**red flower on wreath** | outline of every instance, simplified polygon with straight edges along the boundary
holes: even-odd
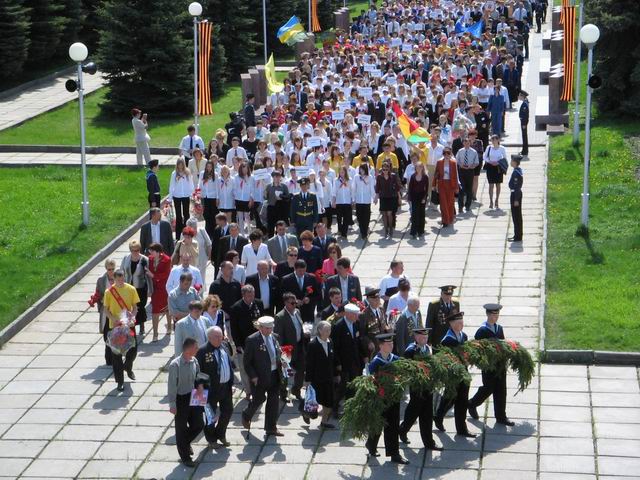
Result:
[[[507,340],[507,342],[511,348],[515,351],[517,351],[519,348],[519,344],[516,342],[512,340]]]
[[[313,287],[309,286],[306,289],[306,293],[309,295],[313,294],[314,290]]]
[[[381,385],[378,389],[378,395],[382,398],[384,397],[385,393],[385,391],[383,387]]]

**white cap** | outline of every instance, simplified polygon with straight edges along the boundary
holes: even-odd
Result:
[[[360,313],[360,309],[357,305],[350,303],[348,303],[344,308],[345,312],[350,313]]]
[[[270,316],[261,316],[257,321],[257,322],[259,326],[273,328],[274,326],[274,318]]]

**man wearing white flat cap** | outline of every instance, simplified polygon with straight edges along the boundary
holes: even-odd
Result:
[[[279,413],[279,392],[282,375],[281,370],[281,351],[277,336],[273,334],[273,330],[275,322],[273,317],[267,316],[262,316],[257,321],[258,332],[251,334],[245,341],[243,364],[251,383],[251,401],[242,413],[242,423],[244,428],[250,429],[251,420],[266,398],[265,420],[264,427],[267,435],[282,436],[283,434],[277,430],[277,421]]]

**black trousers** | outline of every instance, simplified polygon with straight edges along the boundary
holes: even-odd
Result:
[[[339,233],[343,236],[347,236],[349,226],[353,224],[352,213],[352,209],[351,204],[336,204],[336,212],[338,228]]]
[[[281,372],[277,369],[271,372],[271,378],[268,385],[251,385],[251,400],[248,405],[242,413],[244,418],[251,420],[262,404],[266,401],[264,429],[268,432],[276,430],[277,426],[277,421],[279,413],[279,398],[280,378]]]
[[[496,419],[502,419],[506,418],[506,405],[507,383],[506,370],[498,374],[494,372],[482,372],[482,380],[483,384],[469,401],[469,406],[479,407],[489,396],[493,395],[494,415]]]
[[[331,207],[326,207],[324,212],[322,216],[326,224],[328,230],[330,231],[331,229],[332,224],[333,220],[333,216],[336,215],[336,210]]]
[[[522,144],[522,149],[521,151],[522,155],[528,155],[528,133],[527,124],[521,124]]]
[[[200,434],[204,426],[203,415],[203,407],[194,407],[189,405],[190,397],[190,393],[183,395],[177,395],[176,400],[175,428],[176,444],[179,455],[182,461],[191,460],[190,447],[191,442]]]
[[[140,328],[141,334],[144,330],[144,324],[147,319],[146,306],[148,298],[148,289],[146,285],[144,288],[136,288],[137,292],[140,299],[140,301],[137,305],[136,322]]]
[[[176,228],[175,232],[176,236],[176,240],[179,240],[183,229],[186,225],[186,221],[189,217],[190,197],[173,197],[173,201],[175,209],[176,217]]]
[[[114,376],[115,381],[119,384],[124,383],[124,372],[133,370],[133,364],[137,355],[137,338],[136,340],[136,345],[129,349],[124,357],[122,355],[116,354],[112,352],[112,365]]]
[[[455,409],[455,419],[456,431],[458,434],[465,433],[468,431],[466,424],[466,419],[468,403],[469,386],[462,382],[458,385],[455,397],[450,399],[446,399],[443,397],[436,413],[436,417],[443,418],[453,405]]]
[[[427,391],[410,390],[410,400],[405,410],[404,420],[400,426],[399,431],[404,434],[409,432],[417,419],[419,420],[420,435],[424,446],[426,447],[434,443],[432,432],[433,428],[433,396],[431,392]]]
[[[461,214],[462,212],[463,206],[468,209],[470,209],[473,199],[473,182],[475,174],[474,169],[470,169],[458,168],[458,175],[459,181],[462,187],[458,195],[458,209]]]
[[[218,213],[218,209],[216,203],[216,199],[212,198],[203,198],[203,215],[205,222],[205,229],[210,238],[212,238],[216,225],[215,217]]]
[[[356,204],[356,220],[357,218],[360,234],[363,239],[367,237],[369,232],[369,226],[371,215],[371,204]]]
[[[340,402],[344,397],[345,400],[351,397],[354,393],[347,386],[349,382],[361,374],[355,371],[346,371],[344,370],[340,372],[340,381],[336,389],[336,394],[334,400],[334,411],[338,413]]]
[[[410,235],[422,235],[425,233],[426,211],[426,202],[422,204],[422,201],[412,201],[410,205],[411,211],[411,224]]]
[[[517,191],[515,192],[511,192],[510,198],[510,202],[511,214],[514,227],[514,239],[518,241],[522,240],[523,232],[522,205],[522,191]],[[513,205],[516,202],[518,202],[518,206]]]
[[[108,367],[112,365],[113,354],[111,349],[107,344],[107,336],[110,329],[109,328],[109,320],[108,317],[105,321],[105,325],[103,329],[103,337],[105,344],[105,363]]]
[[[154,194],[150,193],[149,192],[148,197],[149,208],[158,207],[160,207],[161,197],[160,193]]]
[[[266,231],[266,227],[263,223],[261,218],[260,217],[260,212],[262,204],[263,203],[254,202],[252,207],[251,210],[251,215],[254,219],[256,223],[256,228],[260,230],[265,234],[267,233]]]
[[[542,17],[541,15],[537,15],[536,13],[535,19],[536,23],[537,33],[541,33]]]
[[[229,422],[233,412],[232,383],[230,382],[217,386],[218,390],[214,396],[210,390],[208,403],[215,411],[219,413],[219,417],[216,425],[212,428],[205,425],[204,430],[205,437],[207,441],[212,443],[219,439],[226,439],[226,433]]]
[[[304,383],[305,371],[305,360],[306,354],[304,336],[303,334],[303,339],[297,344],[295,356],[292,359],[292,366],[295,370],[292,389],[291,388],[292,393],[296,394],[300,394],[300,391]]]
[[[400,409],[400,404],[396,403],[383,412],[383,416],[385,423],[383,434],[385,446],[385,455],[388,456],[399,455],[399,431]],[[372,451],[376,450],[380,435],[379,433],[375,435],[370,435],[366,442],[366,446],[367,450]]]
[[[271,206],[267,206],[267,234],[270,239],[274,234],[276,223],[281,220],[288,222],[288,216],[286,212],[285,206],[283,201],[278,201],[275,205]]]

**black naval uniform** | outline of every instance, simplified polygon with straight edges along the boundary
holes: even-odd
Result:
[[[509,182],[509,187],[511,191],[510,196],[510,207],[514,230],[513,241],[522,241],[523,233],[522,204],[523,171],[519,166],[513,169]]]
[[[406,436],[417,419],[419,420],[420,435],[425,448],[434,448],[435,444],[432,433],[433,427],[433,396],[432,391],[410,388],[410,400],[405,410],[404,416],[404,420],[400,426],[400,437]],[[426,344],[423,348],[415,342],[409,344],[404,353],[405,358],[412,359],[417,355],[431,355],[430,347]]]
[[[507,378],[506,366],[501,372],[494,372],[482,371],[482,385],[474,396],[468,402],[470,409],[474,409],[481,405],[489,396],[493,395],[494,413],[496,420],[507,421],[506,410]],[[488,322],[484,322],[475,334],[475,340],[488,339],[505,339],[502,326],[496,324],[492,326]]]
[[[522,148],[521,153],[524,157],[528,155],[528,133],[527,128],[529,120],[529,102],[526,96],[521,104],[519,111],[519,115],[521,127],[522,139]]]

